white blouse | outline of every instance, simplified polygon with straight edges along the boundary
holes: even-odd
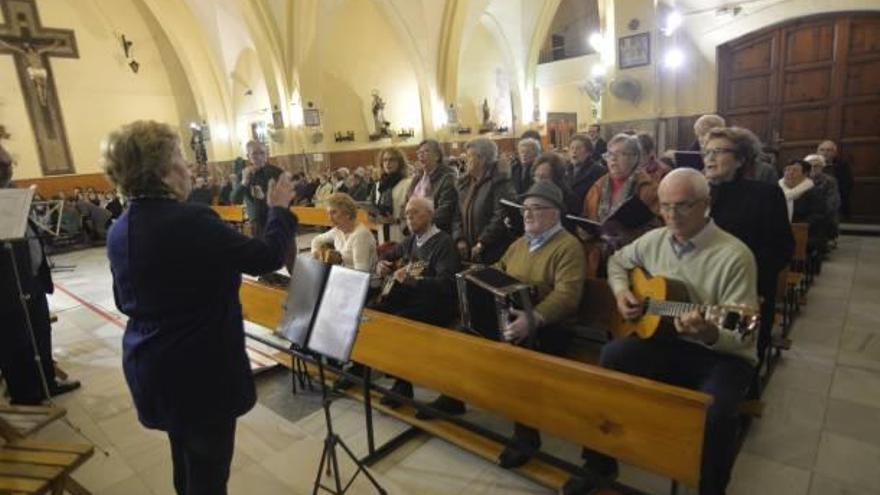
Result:
[[[324,233],[317,235],[311,242],[311,251],[314,255],[322,245],[332,243],[335,250],[339,251],[342,257],[344,266],[369,273],[374,272],[378,259],[376,242],[371,231],[359,222],[351,234],[346,234],[339,229],[335,227]]]

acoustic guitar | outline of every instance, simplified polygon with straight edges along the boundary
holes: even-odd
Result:
[[[392,271],[386,277],[376,302],[381,302],[387,299],[391,293],[397,282],[393,274],[402,267],[399,259],[394,265]],[[418,260],[405,265],[404,267],[408,277],[413,277],[417,278],[422,276],[428,265],[425,261]]]
[[[687,302],[689,298],[686,286],[682,282],[658,276],[650,276],[640,268],[635,268],[629,273],[631,291],[642,304],[642,315],[636,320],[626,320],[618,312],[612,324],[612,332],[618,337],[635,334],[644,339],[652,337],[660,331],[675,333],[673,318],[696,310],[700,312],[706,320],[720,328],[736,331],[743,339],[748,337],[758,329],[759,315],[756,310],[747,307],[728,305],[706,305]]]

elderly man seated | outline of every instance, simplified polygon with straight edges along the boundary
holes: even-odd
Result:
[[[571,336],[564,324],[574,319],[580,300],[585,279],[586,263],[582,246],[578,239],[564,229],[560,220],[565,207],[562,192],[550,181],[537,181],[522,197],[522,212],[525,234],[510,245],[503,256],[494,266],[536,289],[537,301],[531,316],[515,309],[511,311],[513,318],[504,330],[504,338],[510,343],[524,345],[530,341],[536,350],[552,354],[562,354]],[[514,467],[524,464],[540,448],[540,437],[537,431],[524,425],[516,424],[513,438],[497,460],[502,467]],[[465,412],[464,402],[442,395],[430,404],[431,408],[450,414],[461,414]],[[431,413],[427,410],[420,410],[416,418],[431,419]]]
[[[460,270],[459,256],[451,237],[448,233],[437,228],[433,223],[434,209],[432,200],[415,195],[406,204],[404,214],[407,225],[411,233],[379,262],[376,270],[379,276],[390,277],[390,289],[374,307],[381,311],[439,326],[449,325],[455,315],[455,289],[454,274]],[[411,383],[398,379],[391,390],[412,399],[413,391]],[[384,396],[380,403],[397,408],[401,403],[390,396]],[[399,262],[400,266],[396,267],[395,262]]]
[[[661,181],[658,193],[665,226],[647,233],[614,254],[608,261],[608,281],[616,297],[619,311],[625,318],[636,319],[642,315],[642,305],[631,290],[628,272],[638,266],[653,275],[677,280],[685,285],[692,302],[709,305],[730,305],[744,307],[756,312],[758,308],[756,261],[748,247],[733,236],[717,227],[708,215],[710,204],[709,185],[701,173],[692,169],[675,169]],[[752,378],[757,357],[754,336],[750,333],[720,327],[697,311],[678,316],[674,321],[676,331],[643,340],[633,335],[613,341],[602,349],[600,364],[604,367],[705,392],[713,398],[707,413],[699,494],[704,495],[722,495],[729,480],[738,428],[738,405],[745,396]],[[585,450],[586,468],[604,477],[616,477],[618,469],[616,461],[595,451]],[[567,495],[592,493],[596,482],[577,476],[567,482],[560,492]]]
[[[810,154],[803,159],[811,165],[810,177],[819,195],[824,198],[830,222],[829,229],[829,239],[836,239],[838,235],[840,216],[839,214],[841,202],[841,197],[838,183],[836,178],[832,175],[825,173],[826,161],[822,155],[816,154]]]

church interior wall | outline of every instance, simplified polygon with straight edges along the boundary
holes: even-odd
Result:
[[[457,102],[460,124],[465,127],[470,127],[475,133],[482,123],[482,106],[485,98],[488,104],[491,119],[499,125],[511,126],[510,106],[511,102],[510,89],[515,80],[508,67],[503,64],[505,59],[493,36],[483,24],[478,24],[463,46],[458,73]]]
[[[77,173],[97,172],[100,168],[100,143],[109,132],[123,124],[139,119],[152,119],[177,125],[179,121],[178,106],[159,47],[151,34],[148,22],[140,14],[133,0],[98,0],[87,2],[60,2],[52,0],[38,0],[37,5],[43,26],[74,30],[80,58],[74,59],[51,58],[51,65],[72,156]],[[18,164],[16,177],[41,177],[35,140],[17,78],[12,57],[4,56],[0,58],[0,71],[5,74],[0,85],[0,119],[12,136],[7,146],[13,152]],[[135,41],[133,52],[140,66],[138,74],[133,74],[124,56],[121,44],[114,32],[125,33],[127,38]]]

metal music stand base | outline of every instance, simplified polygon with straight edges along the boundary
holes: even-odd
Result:
[[[387,495],[386,490],[380,486],[377,481],[339,436],[333,430],[330,409],[332,400],[329,396],[325,379],[323,360],[322,356],[316,356],[319,374],[319,380],[322,396],[322,402],[327,430],[327,434],[324,440],[324,447],[315,480],[312,495],[316,495],[322,489],[335,495],[343,495],[362,471],[376,489],[380,495]],[[343,487],[341,481],[336,446],[340,446],[357,468],[354,474]],[[329,476],[333,475],[334,487],[328,487],[321,483],[322,474]]]

